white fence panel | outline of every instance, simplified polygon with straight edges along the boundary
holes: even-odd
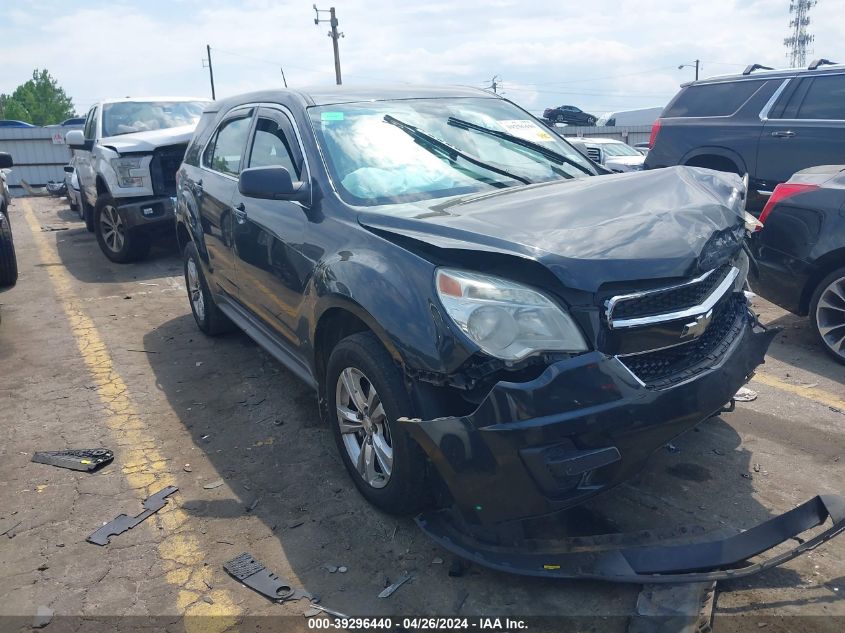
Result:
[[[623,141],[632,146],[637,143],[641,143],[648,142],[651,131],[651,126],[615,126],[593,127],[565,126],[563,127],[556,127],[556,131],[566,137],[573,137],[586,138],[593,137],[610,138]]]
[[[64,136],[70,129],[81,129],[81,125],[64,127],[17,128],[0,128],[0,151],[10,153],[15,165],[7,175],[7,181],[14,196],[25,194],[19,183],[23,180],[33,186],[42,186],[50,180],[59,181],[64,179],[63,166],[69,163],[71,156],[71,150],[64,142]]]

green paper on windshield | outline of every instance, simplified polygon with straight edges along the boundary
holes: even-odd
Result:
[[[340,121],[344,120],[344,112],[329,111],[327,112],[321,112],[321,121]]]

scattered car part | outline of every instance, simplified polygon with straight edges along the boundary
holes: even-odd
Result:
[[[63,468],[81,471],[93,471],[111,462],[114,457],[112,450],[102,448],[95,449],[74,449],[59,451],[40,451],[33,454],[31,461],[37,463],[41,463]]]
[[[636,614],[630,617],[628,622],[627,633],[705,633],[711,631],[716,582],[699,583],[644,585],[637,599]]]
[[[734,396],[732,400],[736,402],[750,402],[756,400],[758,396],[757,392],[746,387],[741,387]]]
[[[348,620],[349,616],[340,612],[330,609],[316,603],[312,603],[310,610],[305,612],[305,616],[310,617],[318,614],[308,612],[313,610],[318,612],[322,612],[335,617]]]
[[[267,570],[265,566],[256,560],[251,554],[245,552],[225,563],[223,567],[230,575],[245,585],[275,602],[280,602],[305,598],[312,599],[311,594],[301,589],[293,587],[290,583]]]
[[[209,490],[217,488],[223,485],[224,483],[225,482],[221,479],[219,479],[204,485],[203,488]]]
[[[37,629],[46,627],[52,620],[54,614],[54,610],[44,605],[37,606],[38,607],[32,623],[32,627]]]
[[[845,499],[834,495],[819,495],[791,510],[738,534],[717,540],[677,544],[658,538],[651,532],[604,535],[545,541],[534,539],[515,539],[512,525],[508,536],[498,536],[498,541],[508,545],[496,545],[494,532],[489,529],[479,536],[468,526],[446,510],[417,516],[417,524],[439,545],[461,557],[489,568],[527,576],[592,579],[617,582],[654,583],[708,582],[747,576],[775,567],[817,547],[845,530]],[[790,540],[798,540],[799,546],[756,563],[747,560],[771,550]],[[806,540],[799,539],[801,533],[824,524],[829,518],[832,526]]]
[[[146,510],[132,518],[122,513],[114,519],[91,534],[86,540],[92,543],[103,546],[108,544],[111,536],[118,535],[133,528],[158,511],[166,505],[166,498],[178,490],[176,486],[168,486],[145,499],[142,505]]]
[[[378,595],[379,598],[388,598],[397,590],[403,585],[412,579],[414,577],[410,574],[406,573],[406,574],[392,584],[381,591]]]

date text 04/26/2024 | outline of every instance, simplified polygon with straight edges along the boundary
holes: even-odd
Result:
[[[322,616],[309,618],[308,629],[369,630],[376,630],[393,631],[395,626],[397,630],[465,630],[496,631],[507,633],[528,629],[526,622],[520,619],[489,617],[463,618],[427,617],[408,617],[402,618],[400,628],[400,622],[388,617],[333,617]]]

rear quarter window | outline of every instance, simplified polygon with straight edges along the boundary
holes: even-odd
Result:
[[[752,81],[748,80],[710,84],[700,84],[687,87],[663,113],[662,117],[705,117],[728,116],[734,113],[765,85],[765,80]]]
[[[184,162],[193,166],[199,166],[199,159],[202,147],[205,145],[213,129],[212,125],[218,112],[205,112],[201,117],[196,128],[190,144],[185,155]]]

